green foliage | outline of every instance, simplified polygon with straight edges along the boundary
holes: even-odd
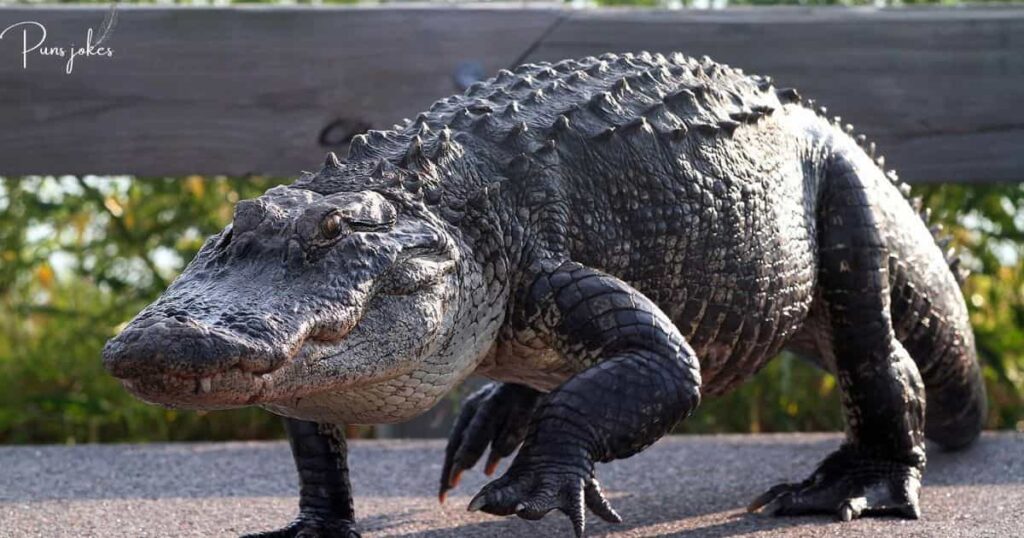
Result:
[[[0,179],[0,377],[6,384],[0,395],[0,443],[254,438],[278,435],[279,426],[267,413],[254,409],[202,415],[148,406],[134,399],[101,369],[100,349],[121,324],[156,297],[207,238],[230,220],[233,201],[257,195],[276,182],[264,179],[207,179],[196,177],[157,180],[62,178]]]
[[[975,187],[948,185],[916,189],[926,205],[936,211],[933,220],[943,224],[973,272],[964,289],[976,338],[976,347],[983,365],[990,401],[990,427],[1024,429],[1024,183]]]
[[[719,397],[705,397],[697,411],[679,426],[676,432],[687,433],[821,431],[842,430],[843,422],[835,378],[792,354],[784,353],[771,362],[752,379],[745,382],[729,394]]]

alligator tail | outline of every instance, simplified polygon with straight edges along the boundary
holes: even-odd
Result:
[[[926,437],[947,449],[958,449],[968,445],[977,438],[986,420],[987,410],[986,392],[976,352],[974,338],[961,288],[967,274],[955,250],[949,247],[949,238],[942,235],[942,225],[929,225],[930,210],[922,207],[921,198],[909,198],[909,186],[901,182],[891,170],[886,175],[920,217],[932,237],[931,243],[919,232],[922,240],[890,246],[896,251],[890,268],[891,312],[896,336],[918,366],[926,391]],[[865,152],[874,153],[873,144],[864,144],[860,137]],[[875,163],[884,170],[884,159],[875,156]]]
[[[926,437],[948,449],[961,448],[971,443],[978,435],[984,424],[987,412],[986,393],[975,349],[973,332],[969,323],[966,307],[957,282],[951,272],[940,266],[940,271],[930,270],[920,257],[901,257],[891,268],[891,312],[896,336],[917,364],[926,389]]]

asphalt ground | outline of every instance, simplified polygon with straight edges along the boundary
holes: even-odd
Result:
[[[666,438],[638,456],[598,467],[598,478],[625,522],[613,526],[588,517],[588,536],[870,536],[874,538],[900,536],[967,536],[1024,537],[1024,433],[988,433],[968,451],[946,454],[931,446],[922,497],[923,516],[920,520],[866,519],[841,524],[828,517],[779,518],[746,514],[744,508],[750,500],[777,482],[803,479],[840,440],[837,434],[682,436]],[[141,537],[225,536],[279,527],[294,517],[297,496],[296,478],[287,446],[284,442],[247,443],[10,447],[0,448],[0,537],[64,536]],[[553,513],[538,523],[466,512],[467,501],[487,480],[480,471],[469,471],[443,507],[438,505],[436,494],[444,441],[351,441],[351,464],[360,527],[365,536],[489,536],[572,536],[567,518]]]

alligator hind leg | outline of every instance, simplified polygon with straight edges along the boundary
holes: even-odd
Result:
[[[829,175],[819,220],[819,282],[833,333],[833,348],[847,426],[847,438],[841,448],[824,460],[810,478],[802,482],[775,486],[752,503],[749,510],[781,515],[832,513],[846,521],[863,515],[893,515],[915,518],[919,515],[918,495],[924,463],[924,387],[916,365],[895,336],[891,320],[887,250],[878,224],[881,217],[872,201],[873,189],[864,185],[863,177],[873,180],[877,170],[838,159]]]
[[[360,534],[355,530],[353,503],[347,463],[347,445],[342,428],[331,424],[321,424],[289,418],[284,418],[285,425],[300,480],[299,516],[291,523],[279,530],[247,535],[242,538],[359,538]]]

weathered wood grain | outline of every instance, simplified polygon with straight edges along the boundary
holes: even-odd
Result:
[[[478,63],[486,74],[525,60],[553,60],[608,51],[645,50],[703,55],[773,77],[779,85],[793,85],[878,142],[888,160],[909,181],[1024,181],[1024,8],[874,10],[870,9],[743,9],[715,12],[606,10],[373,8],[369,9],[221,8],[124,8],[111,42],[115,57],[80,59],[71,75],[64,74],[61,61],[30,57],[28,70],[20,69],[20,38],[0,40],[0,174],[55,173],[128,173],[141,175],[287,173],[316,166],[327,146],[341,148],[353,130],[384,127],[455,91],[453,75],[462,63]],[[0,8],[0,28],[23,19],[45,23],[53,43],[84,40],[86,28],[99,26],[104,8]]]
[[[188,9],[122,8],[110,43],[115,57],[77,60],[73,74],[65,75],[62,62],[30,57],[27,71],[20,68],[20,35],[0,41],[0,173],[125,173],[154,176],[199,173],[240,175],[249,173],[288,174],[319,165],[326,149],[320,142],[321,134],[337,149],[348,145],[344,128],[325,133],[323,129],[339,121],[346,126],[383,128],[456,91],[453,75],[461,62],[479,62],[486,73],[511,64],[557,18],[556,11],[401,9]],[[83,41],[87,27],[98,28],[106,9],[46,9],[0,9],[0,28],[22,19],[43,22],[53,42]]]

